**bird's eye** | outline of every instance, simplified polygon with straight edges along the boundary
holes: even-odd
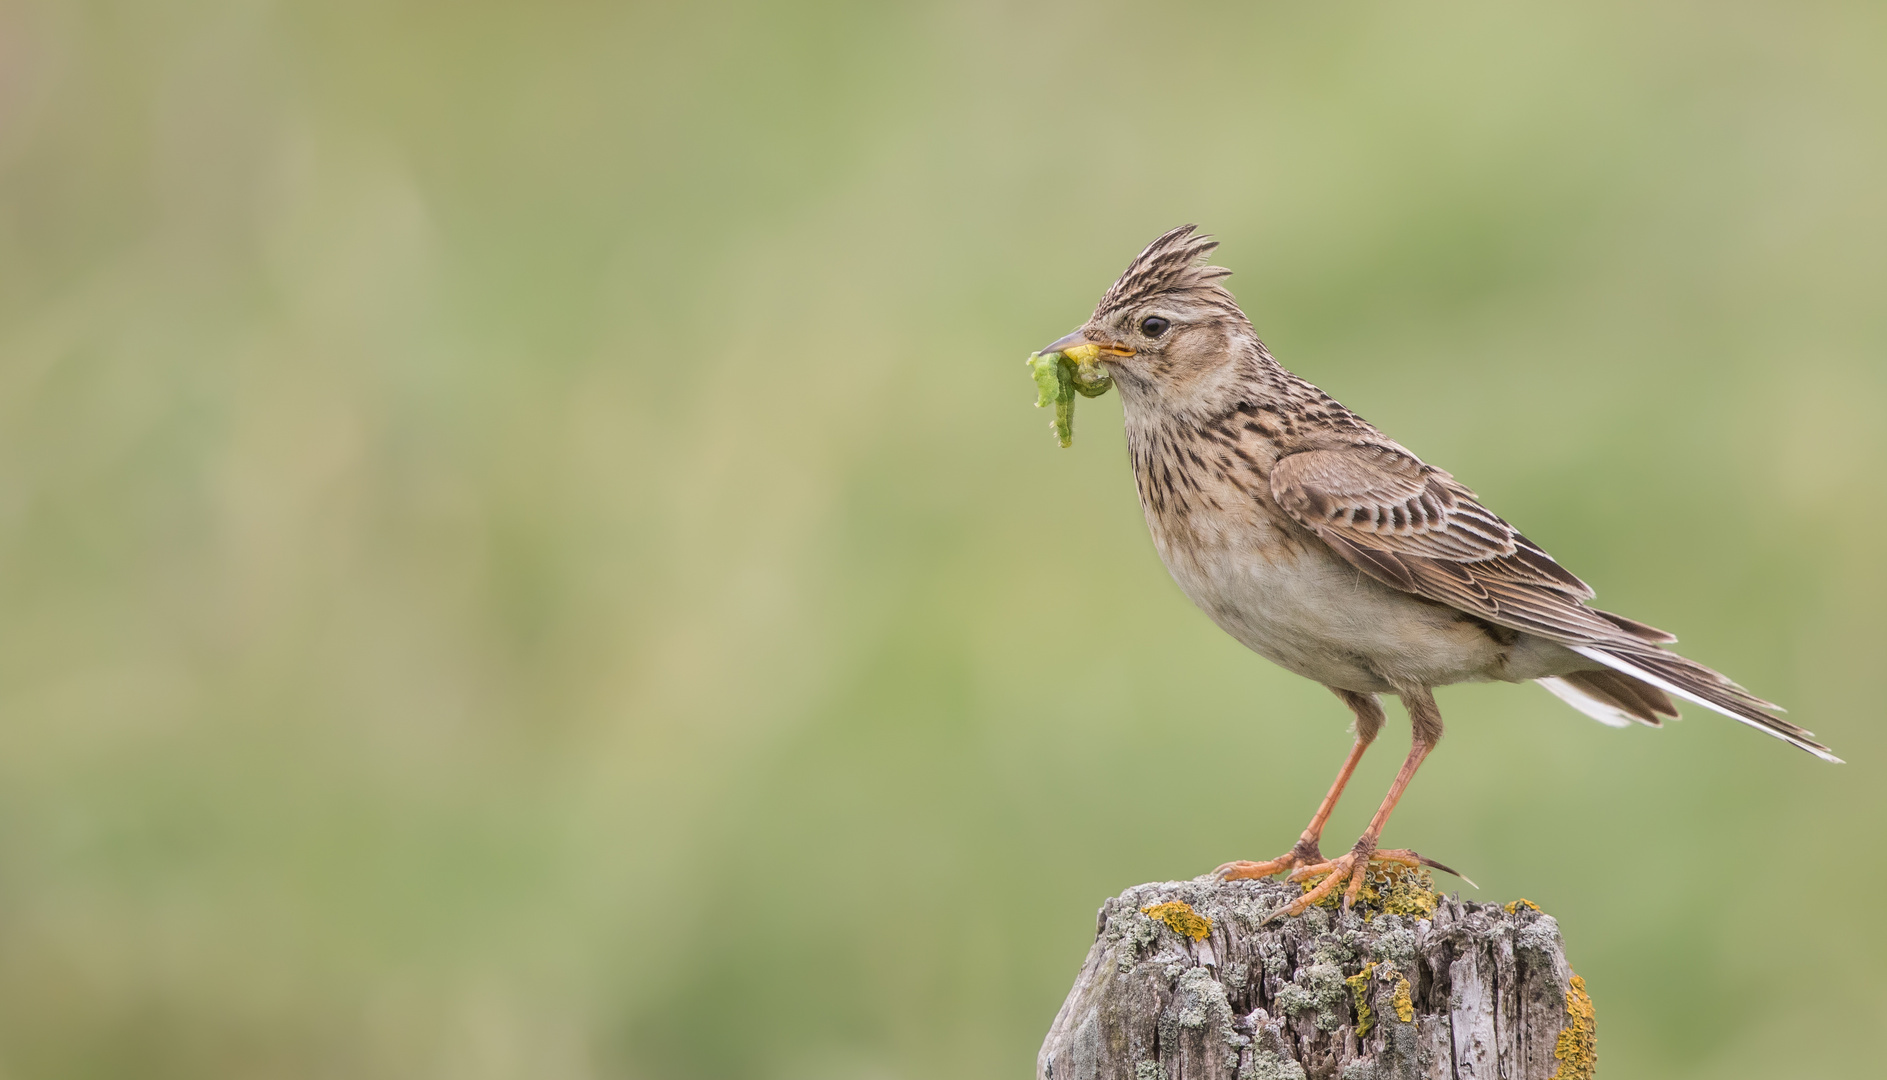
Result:
[[[1150,338],[1156,338],[1162,335],[1170,326],[1169,319],[1157,316],[1151,316],[1142,320],[1140,327],[1141,333]]]

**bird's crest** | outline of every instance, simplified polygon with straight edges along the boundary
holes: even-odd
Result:
[[[1097,316],[1131,306],[1157,294],[1176,292],[1226,292],[1217,282],[1231,273],[1229,269],[1203,264],[1203,260],[1219,245],[1210,235],[1197,233],[1197,225],[1188,224],[1171,230],[1155,240],[1133,260],[1123,274],[1105,294],[1097,307]]]

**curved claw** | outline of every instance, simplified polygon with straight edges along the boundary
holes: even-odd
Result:
[[[1239,860],[1223,864],[1210,873],[1209,877],[1222,881],[1263,878],[1268,877],[1292,868],[1297,863],[1293,855],[1287,854],[1278,858],[1262,862]]]
[[[1407,855],[1411,856],[1421,864],[1430,868],[1442,871],[1458,878],[1478,890],[1479,886],[1470,878],[1451,867],[1411,851],[1404,851]],[[1386,853],[1378,853],[1379,859]]]

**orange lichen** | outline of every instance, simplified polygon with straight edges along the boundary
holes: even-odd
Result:
[[[1171,901],[1142,908],[1142,913],[1165,924],[1175,932],[1194,941],[1204,940],[1210,933],[1212,925],[1210,918],[1199,914],[1188,904],[1182,901]]]
[[[1509,915],[1516,914],[1519,907],[1523,906],[1535,912],[1540,912],[1541,910],[1538,905],[1525,898],[1520,898],[1505,905],[1504,909]]]
[[[1567,1023],[1558,1035],[1554,1055],[1559,1064],[1550,1080],[1592,1080],[1596,1071],[1596,1025],[1594,1007],[1581,976],[1573,975],[1566,996]]]

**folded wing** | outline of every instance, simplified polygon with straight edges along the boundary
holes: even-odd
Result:
[[[1711,669],[1658,647],[1676,638],[1653,627],[1585,606],[1593,590],[1477,501],[1471,490],[1397,446],[1371,443],[1297,452],[1278,459],[1269,477],[1270,491],[1279,507],[1364,573],[1384,583],[1500,625],[1553,640],[1643,685],[1633,701],[1611,700],[1629,718],[1655,722],[1660,689],[1756,727],[1829,760],[1837,760],[1806,731],[1770,713],[1774,707]]]

